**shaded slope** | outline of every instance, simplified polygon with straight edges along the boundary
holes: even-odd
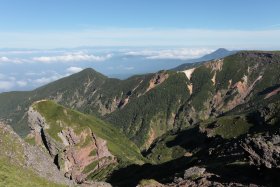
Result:
[[[120,186],[126,184],[133,186],[144,179],[154,179],[167,186],[188,185],[200,186],[204,183],[210,185],[216,184],[228,186],[229,185],[248,186],[253,184],[260,186],[278,186],[280,182],[278,177],[280,173],[279,167],[280,159],[279,133],[280,117],[279,99],[278,101],[269,103],[261,107],[256,111],[247,113],[242,116],[226,116],[207,121],[185,129],[178,133],[170,132],[161,137],[156,140],[147,152],[147,157],[159,165],[154,165],[134,166],[128,167],[122,171],[115,172],[111,179],[111,183]],[[194,173],[192,178],[185,178],[186,174],[186,170],[194,167],[205,168],[210,174],[204,178]],[[133,180],[123,174],[124,171],[131,173],[141,173],[141,175],[132,176]],[[259,116],[255,116],[258,112]]]

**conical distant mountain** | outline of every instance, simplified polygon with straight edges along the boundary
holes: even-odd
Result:
[[[186,60],[186,63],[180,65],[172,69],[175,70],[179,70],[177,71],[183,70],[194,65],[196,64],[194,63],[201,63],[203,62],[212,60],[217,59],[223,58],[227,56],[231,55],[237,52],[238,51],[230,51],[224,48],[220,48],[215,51],[209,54],[203,56],[199,58],[195,59]]]

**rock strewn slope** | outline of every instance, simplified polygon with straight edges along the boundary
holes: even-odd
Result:
[[[42,150],[38,147],[29,145],[23,140],[8,126],[4,124],[0,123],[0,150],[1,148],[0,157],[0,186],[66,186],[73,184],[72,182],[66,179],[53,163],[51,158]]]

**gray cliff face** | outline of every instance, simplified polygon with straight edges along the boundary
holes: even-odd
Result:
[[[53,158],[58,154],[59,150],[62,146],[62,145],[52,140],[52,138],[46,133],[46,129],[49,129],[49,125],[47,124],[45,119],[40,113],[33,109],[33,107],[31,106],[28,111],[28,120],[32,133],[31,131],[32,136],[34,136],[36,144],[41,145],[45,145],[45,147]]]
[[[83,183],[87,183],[86,178],[92,174],[96,171],[100,169],[105,168],[117,162],[117,160],[114,155],[112,155],[108,149],[106,141],[98,137],[88,128],[79,133],[75,133],[73,128],[60,124],[64,128],[57,135],[59,138],[59,140],[55,139],[48,134],[48,129],[51,128],[47,123],[44,117],[32,107],[30,107],[28,113],[28,120],[30,125],[31,131],[29,137],[35,138],[35,144],[47,150],[49,153],[48,159],[51,160],[64,175],[65,177],[70,179],[79,184]],[[90,166],[90,170],[86,169]]]
[[[42,149],[39,147],[35,145],[31,145],[27,143],[18,136],[8,125],[2,124],[0,122],[0,128],[10,135],[12,138],[13,136],[13,141],[16,142],[17,151],[22,150],[23,152],[23,163],[19,161],[18,162],[15,155],[15,159],[11,156],[10,157],[11,161],[22,167],[27,168],[32,170],[38,175],[50,181],[60,184],[71,186],[73,185],[73,182],[64,177],[62,172],[58,170],[57,166],[53,163],[53,159]],[[4,153],[8,155],[12,155],[13,154],[8,153]],[[1,139],[0,137],[0,141],[1,143]]]
[[[41,130],[44,129],[48,129],[49,127],[46,122],[46,120],[42,117],[40,113],[33,109],[33,107],[29,107],[28,114],[28,118],[29,126],[31,129],[32,130],[38,133],[41,133]]]
[[[53,159],[41,149],[36,146],[25,145],[25,149],[26,163],[27,166],[33,168],[33,169],[38,175],[56,183],[65,184],[71,186],[75,184],[63,176],[63,172],[61,172],[53,162]]]

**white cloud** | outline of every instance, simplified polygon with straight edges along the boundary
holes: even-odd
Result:
[[[0,63],[11,63],[20,64],[24,62],[27,62],[27,60],[16,58],[10,58],[3,56],[4,57],[0,57]]]
[[[165,50],[149,50],[137,51],[133,51],[125,53],[125,55],[132,56],[144,56],[148,59],[179,59],[183,60],[188,59],[200,57],[206,54],[213,52],[213,50],[212,49],[202,48],[179,48],[181,49]]]
[[[83,70],[83,68],[77,67],[70,67],[66,69],[67,72],[72,74],[75,73],[79,72]]]
[[[0,90],[5,90],[3,91],[10,90],[14,85],[15,84],[11,81],[0,81]]]
[[[97,62],[104,61],[111,58],[112,56],[113,55],[109,54],[102,56],[98,56],[90,54],[86,54],[82,52],[77,52],[79,53],[74,53],[61,55],[57,56],[47,56],[35,57],[34,56],[33,61],[38,62],[46,63],[63,62],[70,62],[87,61],[92,61]]]
[[[1,57],[0,60],[0,62],[9,62],[9,58],[5,57]]]
[[[22,80],[18,81],[16,81],[17,85],[20,87],[25,87],[27,84],[27,82]]]

